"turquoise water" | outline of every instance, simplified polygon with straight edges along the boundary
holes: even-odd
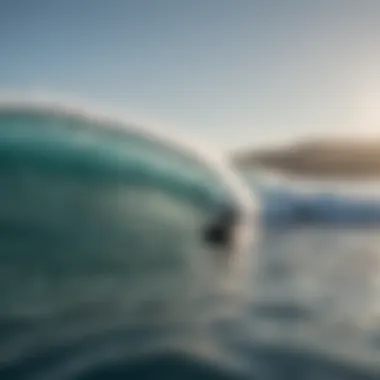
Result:
[[[227,191],[210,170],[191,159],[154,142],[128,135],[117,129],[104,130],[100,125],[91,123],[94,133],[89,134],[85,120],[61,115],[11,111],[0,116],[0,379],[88,379],[334,379],[378,379],[380,372],[379,292],[377,279],[379,250],[377,228],[340,228],[279,226],[264,228],[251,250],[252,261],[247,261],[245,272],[233,279],[238,288],[225,287],[231,269],[221,251],[203,241],[202,230],[215,209],[234,203]]]

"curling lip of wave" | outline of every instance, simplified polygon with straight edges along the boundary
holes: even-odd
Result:
[[[47,115],[55,115],[72,116],[102,127],[106,126],[115,130],[122,130],[138,134],[148,139],[160,144],[181,154],[190,156],[212,170],[227,187],[244,222],[251,224],[253,215],[258,212],[258,203],[254,201],[254,196],[252,191],[230,165],[227,159],[219,152],[189,136],[183,136],[179,133],[167,133],[155,124],[151,123],[151,127],[147,127],[145,122],[132,121],[117,110],[81,101],[72,102],[54,97],[12,96],[0,96],[0,113],[15,112],[26,112]]]

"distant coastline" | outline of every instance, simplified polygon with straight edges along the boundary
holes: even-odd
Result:
[[[333,140],[308,141],[303,141],[289,145],[287,147],[279,149],[248,150],[236,152],[232,156],[234,163],[241,168],[262,167],[280,172],[302,176],[309,176],[321,178],[366,179],[380,179],[380,139],[372,141],[364,140]]]

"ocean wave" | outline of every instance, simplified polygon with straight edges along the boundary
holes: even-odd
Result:
[[[181,350],[213,342],[213,336],[202,337],[211,320],[222,315],[213,303],[204,300],[220,298],[233,311],[237,309],[228,285],[241,283],[241,265],[252,253],[248,251],[254,218],[253,204],[249,190],[222,158],[212,158],[186,143],[181,144],[158,133],[143,132],[122,122],[94,115],[99,113],[45,104],[11,104],[4,102],[0,107],[0,313],[0,379],[77,378],[84,367],[89,373],[94,369],[108,371],[112,361],[129,361],[135,353],[159,346],[158,353],[173,345]],[[227,210],[232,211],[231,234],[218,245],[206,239],[205,229]],[[239,234],[242,226],[247,235]]]
[[[376,181],[359,182],[337,181],[327,181],[305,180],[265,173],[256,173],[247,177],[252,189],[257,194],[261,202],[262,218],[269,223],[301,224],[318,223],[359,224],[380,224],[380,183]]]

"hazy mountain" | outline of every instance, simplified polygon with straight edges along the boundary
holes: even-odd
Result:
[[[293,144],[284,148],[257,150],[238,152],[233,155],[233,159],[240,167],[263,166],[268,168],[299,175],[329,177],[380,177],[380,139],[372,141],[356,140],[331,140],[307,141]]]

